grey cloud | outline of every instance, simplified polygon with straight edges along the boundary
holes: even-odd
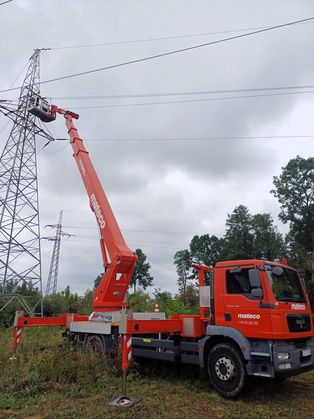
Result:
[[[314,151],[310,142],[300,141],[297,146],[291,141],[251,141],[175,142],[146,143],[138,142],[85,142],[122,228],[129,230],[223,234],[226,214],[243,202],[255,211],[278,212],[278,203],[269,194],[273,176],[297,153],[307,156]],[[87,3],[82,0],[71,0],[57,7],[56,2],[17,0],[1,8],[0,20],[2,31],[11,35],[1,47],[1,88],[9,87],[35,47],[49,47],[102,42],[255,27],[280,23],[313,15],[313,3],[309,1],[249,1],[191,2],[183,0],[165,1],[96,1]],[[313,63],[312,44],[314,24],[306,24],[162,59],[86,76],[42,85],[42,94],[48,97],[104,94],[165,92],[308,84],[313,80]],[[78,110],[81,115],[77,125],[83,138],[124,137],[140,138],[249,136],[304,133],[302,120],[289,126],[297,107],[307,106],[303,120],[313,117],[312,95],[308,94],[232,100],[116,108]],[[60,208],[73,210],[64,214],[64,224],[92,229],[69,229],[79,237],[62,244],[59,287],[69,284],[81,292],[92,285],[93,279],[102,269],[95,221],[89,211],[87,198],[69,146],[60,141],[50,145],[38,154],[41,213],[42,226],[56,222]],[[114,46],[48,51],[41,56],[41,76],[43,80],[124,61],[224,36],[218,35]],[[193,234],[124,232],[131,246],[142,247],[147,254],[155,277],[155,285],[174,291],[176,278],[172,260],[176,249],[167,243],[181,243],[177,249],[186,247]],[[123,101],[110,99],[99,101],[60,101],[59,105],[73,108],[93,105],[157,101],[162,99],[131,99]],[[65,122],[61,118],[48,126],[55,137],[66,137]],[[45,276],[49,264],[50,246],[45,242],[43,258]],[[0,137],[0,147],[5,143],[5,132]],[[38,140],[38,151],[44,144],[44,140]],[[6,97],[17,97],[16,92]]]

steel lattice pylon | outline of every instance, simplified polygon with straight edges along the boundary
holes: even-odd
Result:
[[[62,231],[62,216],[63,212],[61,210],[60,213],[58,224],[54,225],[49,225],[49,227],[56,228],[56,233],[54,238],[46,238],[49,240],[54,241],[53,251],[52,254],[50,266],[47,283],[45,296],[57,293],[57,285],[58,273],[60,253],[61,237],[64,236],[70,236]]]
[[[41,260],[39,214],[35,128],[35,117],[28,112],[29,99],[35,94],[39,94],[40,70],[40,50],[36,49],[30,59],[30,63],[20,92],[18,106],[10,134],[0,158],[0,296],[15,296],[20,285],[25,284],[38,289],[42,296]]]

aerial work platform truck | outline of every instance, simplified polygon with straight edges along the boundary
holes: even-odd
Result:
[[[288,377],[310,370],[314,365],[314,345],[313,318],[305,285],[296,270],[288,265],[286,261],[279,262],[259,260],[241,260],[218,262],[214,267],[196,264],[192,265],[198,272],[200,299],[199,315],[173,315],[166,319],[165,313],[132,313],[127,311],[126,294],[134,272],[137,256],[127,246],[113,212],[83,142],[73,122],[79,118],[77,114],[49,104],[41,97],[35,97],[28,110],[46,122],[55,121],[57,113],[64,116],[75,161],[87,192],[90,207],[96,218],[99,229],[101,250],[105,272],[94,294],[91,316],[81,316],[77,314],[64,314],[58,317],[29,318],[17,314],[15,321],[15,350],[17,346],[16,334],[22,327],[43,326],[64,326],[66,338],[75,345],[93,347],[101,354],[116,354],[121,344],[125,350],[124,371],[127,367],[130,352],[135,357],[197,365],[217,391],[225,397],[232,398],[238,396],[244,388],[249,376],[264,377],[281,381]]]

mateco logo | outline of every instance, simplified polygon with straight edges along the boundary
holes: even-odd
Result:
[[[102,229],[105,227],[105,223],[104,218],[101,212],[100,207],[94,194],[93,193],[90,197],[91,205],[96,215],[100,228]]]
[[[258,314],[252,314],[246,313],[248,314],[238,314],[238,318],[241,319],[260,319],[261,316]]]
[[[305,305],[303,304],[291,304],[291,309],[294,310],[305,310]]]

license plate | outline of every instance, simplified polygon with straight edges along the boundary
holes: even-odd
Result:
[[[311,349],[305,349],[307,350],[302,350],[302,355],[303,357],[310,356],[312,352],[311,353]]]

